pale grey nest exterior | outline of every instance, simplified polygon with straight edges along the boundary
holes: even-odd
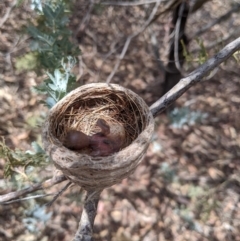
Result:
[[[87,190],[101,190],[119,182],[130,175],[135,169],[140,162],[148,147],[152,137],[154,129],[154,119],[148,107],[142,98],[130,90],[115,84],[95,83],[82,86],[71,92],[60,101],[51,109],[47,118],[43,126],[43,131],[42,135],[44,148],[54,163],[57,169],[61,170],[68,179]],[[131,143],[119,151],[109,156],[101,157],[96,157],[70,150],[63,145],[61,140],[56,135],[58,125],[57,121],[59,116],[64,114],[74,103],[79,102],[81,103],[81,95],[90,95],[92,100],[92,95],[97,92],[99,97],[102,91],[105,93],[107,91],[112,94],[116,93],[125,95],[137,107],[131,110],[131,112],[136,111],[132,116],[145,122],[140,124],[142,129]],[[137,116],[141,114],[141,118]]]

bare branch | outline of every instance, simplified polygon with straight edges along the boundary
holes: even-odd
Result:
[[[179,55],[179,43],[181,38],[180,35],[180,29],[182,18],[183,12],[184,14],[185,2],[181,3],[178,15],[178,18],[176,23],[176,27],[174,33],[174,58],[176,67],[182,75],[182,69],[180,64]],[[183,34],[182,32],[181,34]]]
[[[34,192],[38,190],[44,189],[52,187],[52,186],[62,182],[68,179],[63,175],[59,175],[57,176],[52,178],[45,181],[44,182],[35,184],[27,188],[13,192],[4,195],[0,195],[0,204],[4,204],[4,202],[6,202],[10,200],[15,199],[21,196]]]
[[[82,213],[80,223],[79,221],[79,226],[74,238],[72,241],[93,241],[92,234],[93,234],[93,230],[94,220],[97,212],[97,208],[101,192],[102,191],[88,191],[87,194],[86,199]]]
[[[116,47],[116,46],[119,41],[118,39],[112,43],[110,49],[110,50],[105,56],[103,59],[103,60],[100,67],[99,68],[98,73],[97,71],[97,76],[95,80],[95,82],[99,82],[99,80],[102,69],[103,66],[107,60],[112,54],[116,52],[119,47]]]
[[[236,29],[234,28],[233,30],[229,31],[229,34],[225,36],[219,38],[215,41],[212,42],[208,45],[207,45],[203,47],[207,50],[212,49],[219,45],[223,45],[225,42],[230,40],[230,39],[234,37],[236,38],[238,36],[240,32],[240,28],[236,28]],[[194,53],[197,53],[202,50],[200,49],[202,48],[198,47],[191,51],[194,55]]]
[[[7,20],[12,10],[15,6],[17,2],[17,0],[14,0],[11,4],[7,9],[5,14],[0,21],[0,29],[3,25]]]
[[[213,57],[211,58],[202,65],[196,70],[191,73],[186,77],[180,80],[178,84],[177,84],[169,91],[151,106],[150,109],[154,117],[155,117],[162,112],[169,106],[184,93],[192,86],[202,80],[203,77],[207,75],[207,74],[226,60],[234,53],[238,50],[240,49],[240,38],[237,38],[237,39],[227,45],[219,52]]]
[[[210,1],[212,0],[198,0],[194,1],[194,2],[191,8],[190,13],[194,13],[195,12],[203,6],[206,2]]]
[[[72,184],[72,183],[70,180],[56,195],[55,194],[52,200],[45,205],[50,207],[60,196],[61,196],[63,192],[67,190],[69,186],[70,187]]]
[[[197,31],[194,35],[190,37],[190,41],[191,40],[201,35],[207,31],[215,25],[218,24],[227,19],[233,14],[231,13],[238,12],[240,9],[240,4],[235,4],[233,8],[231,9],[226,13],[212,22],[208,24],[204,27]]]
[[[166,71],[164,64],[160,57],[159,50],[159,45],[155,34],[156,33],[152,30],[151,25],[148,29],[151,36],[150,40],[151,42],[153,53],[157,62],[157,64],[160,70],[164,72]]]
[[[49,193],[51,194],[41,194],[27,197],[18,199],[16,199],[9,201],[1,203],[0,204],[7,205],[5,204],[10,204],[14,203],[28,200],[33,199],[41,198],[43,197],[56,195],[53,193]]]
[[[157,13],[149,24],[149,25],[156,21],[159,17],[166,13],[171,12],[176,8],[183,2],[187,2],[184,0],[168,0],[165,5],[161,8],[160,7],[160,12]]]
[[[89,7],[86,13],[78,27],[76,31],[75,32],[75,39],[79,33],[79,32],[83,32],[86,28],[88,24],[91,17],[91,13],[93,10],[95,1],[93,0],[91,0],[90,3]]]
[[[105,5],[120,6],[132,6],[143,5],[148,4],[155,3],[158,1],[156,0],[144,0],[146,1],[130,2],[102,2],[101,4]]]
[[[114,67],[114,68],[111,73],[108,77],[106,81],[106,83],[110,83],[110,82],[112,78],[115,74],[117,70],[119,67],[121,61],[124,57],[126,53],[130,43],[132,39],[139,35],[142,32],[146,29],[151,22],[155,15],[160,4],[162,0],[157,0],[155,5],[149,17],[143,26],[135,33],[134,33],[128,37],[125,43],[120,56],[119,57]]]

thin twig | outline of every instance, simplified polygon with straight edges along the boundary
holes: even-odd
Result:
[[[179,72],[183,75],[182,70],[180,63],[179,56],[179,44],[181,44],[180,41],[180,28],[183,14],[185,6],[185,2],[181,3],[180,8],[178,12],[178,17],[174,33],[174,55],[175,65]]]
[[[0,204],[4,205],[9,204],[15,203],[18,202],[25,201],[31,199],[41,198],[43,197],[55,195],[54,193],[50,194],[41,194],[27,197],[14,200],[1,203]]]
[[[229,40],[233,37],[237,37],[237,34],[238,36],[240,32],[240,28],[235,28],[229,32],[229,34],[223,37],[218,38],[217,40],[212,42],[208,45],[204,46],[204,49],[207,50],[212,49],[219,45],[223,45],[224,43],[225,42]],[[200,49],[202,48],[198,47],[194,49],[191,52],[192,54],[197,53],[202,50]]]
[[[194,34],[190,37],[190,41],[195,38],[198,37],[207,31],[215,25],[218,24],[227,19],[233,14],[231,13],[238,12],[240,9],[240,5],[239,3],[235,5],[233,5],[235,6],[226,13],[212,22],[208,24],[204,27],[199,30]]]
[[[151,37],[150,39],[152,47],[153,53],[155,57],[156,61],[157,59],[157,64],[160,70],[164,72],[166,71],[165,67],[162,60],[161,60],[159,52],[159,45],[155,34],[152,30],[151,25],[148,29]]]
[[[95,2],[96,1],[92,0],[90,1],[90,5],[86,13],[78,27],[76,31],[75,32],[75,39],[76,37],[79,33],[81,30],[81,32],[85,29],[86,29],[87,26],[89,22],[91,15],[91,13],[94,7]]]
[[[99,79],[102,69],[103,66],[109,57],[118,50],[119,47],[116,48],[115,46],[118,44],[119,40],[116,41],[111,44],[111,48],[110,50],[105,56],[97,73],[97,76],[95,82],[99,82]]]
[[[144,1],[127,2],[102,2],[101,4],[105,5],[120,6],[135,6],[148,4],[155,3],[158,1],[156,0],[146,0]],[[168,0],[164,0],[166,1]]]
[[[193,5],[191,5],[190,12],[191,14],[196,12],[197,10],[201,9],[201,7],[207,2],[212,0],[196,0],[191,2],[193,2]]]
[[[11,4],[7,9],[5,14],[0,21],[0,29],[2,27],[5,22],[6,22],[9,17],[10,14],[12,10],[15,6],[17,2],[17,0],[14,0]]]
[[[153,21],[150,21],[149,25],[150,25],[155,22],[158,18],[164,14],[171,12],[179,5],[183,2],[187,1],[185,0],[168,0],[164,6],[163,4],[163,6],[160,10],[152,20]]]
[[[93,241],[93,237],[92,236],[93,232],[94,220],[97,212],[97,208],[101,192],[102,191],[88,191],[87,194],[86,199],[82,213],[80,223],[79,221],[79,226],[74,238],[72,241]]]
[[[72,183],[70,180],[59,192],[55,195],[51,201],[46,204],[46,206],[50,206],[49,207],[57,200],[59,196],[61,196],[62,193],[66,190],[67,190],[67,189]]]
[[[202,80],[202,78],[215,68],[219,66],[219,65],[230,57],[234,53],[238,50],[240,49],[240,38],[238,38],[233,41],[227,45],[213,57],[211,58],[202,65],[196,70],[191,73],[186,77],[180,80],[178,84],[177,84],[169,91],[152,105],[150,109],[154,117],[155,117],[162,112],[169,106],[184,93],[192,86]]]
[[[4,203],[5,202],[9,201],[13,199],[19,198],[21,196],[26,195],[30,193],[34,192],[38,190],[44,189],[52,187],[52,186],[62,182],[68,179],[63,175],[59,175],[59,176],[54,177],[45,181],[44,182],[35,184],[27,188],[13,192],[4,195],[0,195],[0,204]]]
[[[124,57],[126,53],[130,43],[132,39],[139,35],[142,32],[147,28],[150,22],[151,22],[155,15],[160,4],[162,0],[158,0],[155,5],[149,17],[145,23],[142,28],[141,28],[135,33],[134,33],[128,37],[125,43],[120,56],[119,57],[114,67],[114,68],[111,73],[108,77],[106,81],[108,83],[110,83],[111,79],[112,79],[116,72],[119,67],[121,61]]]

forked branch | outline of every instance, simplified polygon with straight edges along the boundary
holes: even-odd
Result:
[[[27,188],[13,192],[5,194],[6,195],[0,195],[0,204],[5,204],[3,203],[10,201],[8,200],[12,200],[36,191],[39,190],[48,188],[52,187],[52,186],[62,182],[68,179],[63,175],[59,175],[59,176],[54,177],[45,181],[44,182],[35,184]]]

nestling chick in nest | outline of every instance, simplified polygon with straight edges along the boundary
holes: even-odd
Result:
[[[69,149],[76,151],[80,151],[84,149],[89,149],[90,151],[89,155],[94,156],[108,156],[114,153],[119,151],[121,148],[123,143],[124,131],[123,126],[122,128],[118,126],[118,130],[116,131],[112,131],[115,133],[111,133],[110,129],[112,129],[106,122],[106,121],[102,119],[98,119],[96,126],[100,128],[100,132],[96,133],[91,136],[89,136],[84,133],[80,131],[74,130],[70,130],[67,134],[64,140],[63,144]]]

